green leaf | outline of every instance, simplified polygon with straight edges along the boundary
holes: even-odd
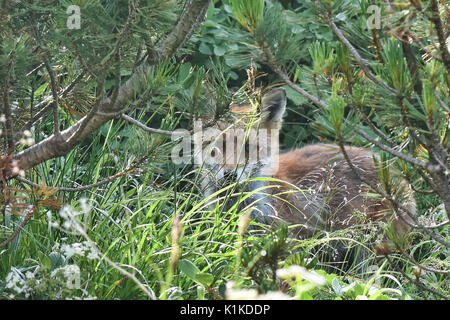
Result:
[[[300,300],[313,300],[313,297],[306,291],[304,291],[300,294],[299,299]]]
[[[340,284],[338,279],[336,278],[333,279],[331,284],[334,291],[338,296],[342,296],[342,288]]]
[[[209,46],[203,42],[199,45],[199,52],[206,55],[211,55],[212,53],[212,52]]]
[[[294,90],[290,87],[286,85],[282,87],[285,89],[287,98],[295,103],[297,106],[300,105],[304,104],[308,102],[307,98],[306,98],[296,91]]]
[[[223,46],[214,46],[214,54],[217,56],[222,56],[227,52],[227,48]]]
[[[190,261],[185,259],[181,259],[179,262],[179,267],[183,273],[191,279],[195,281],[197,280],[197,276],[200,272],[200,271],[197,266],[196,266]]]
[[[378,291],[368,297],[368,300],[391,300],[390,298],[382,294],[382,290],[378,290]]]
[[[43,94],[47,88],[49,83],[47,82],[46,82],[37,89],[36,89],[34,93],[35,97],[37,97]]]
[[[48,257],[51,264],[50,269],[50,270],[54,270],[66,264],[65,257],[59,253],[53,252],[51,253],[50,253]]]
[[[214,280],[214,276],[208,273],[197,273],[195,281],[204,286],[209,286],[212,284]]]

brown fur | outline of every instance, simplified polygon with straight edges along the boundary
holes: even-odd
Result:
[[[404,233],[410,229],[402,219],[394,217],[392,209],[387,201],[383,201],[379,198],[368,194],[370,190],[363,184],[344,158],[337,145],[327,144],[317,144],[308,146],[280,155],[279,169],[273,174],[274,178],[287,182],[283,187],[283,191],[288,193],[282,196],[282,200],[276,200],[276,205],[279,218],[291,224],[309,225],[309,228],[299,228],[298,233],[302,236],[312,236],[316,230],[339,230],[353,225],[358,221],[355,212],[359,212],[371,220],[393,221],[396,232]],[[353,164],[364,178],[370,181],[377,181],[378,177],[374,165],[372,153],[364,148],[346,146],[346,151]],[[413,212],[415,211],[415,203],[408,189],[404,189],[407,193],[408,208]],[[306,207],[314,204],[320,213],[316,218]],[[406,188],[406,184],[402,183],[402,188]]]

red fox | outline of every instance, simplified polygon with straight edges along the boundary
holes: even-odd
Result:
[[[221,188],[229,186],[231,182],[238,182],[238,191],[246,190],[247,197],[241,195],[241,203],[252,210],[252,216],[258,221],[271,224],[281,220],[291,225],[296,225],[295,230],[297,236],[301,238],[311,237],[319,231],[331,231],[343,229],[358,223],[358,217],[392,222],[395,232],[402,234],[408,232],[410,226],[401,218],[396,216],[389,203],[375,196],[368,186],[363,183],[344,158],[339,147],[333,144],[313,144],[278,155],[278,133],[281,128],[286,105],[286,94],[284,88],[277,88],[264,95],[261,102],[261,116],[259,120],[257,133],[259,135],[264,131],[264,139],[255,139],[255,134],[247,130],[234,131],[234,137],[226,132],[226,124],[218,123],[215,128],[215,133],[209,134],[206,140],[216,135],[214,144],[202,142],[203,155],[207,155],[205,160],[203,186],[207,197]],[[345,150],[360,175],[372,182],[378,182],[378,177],[373,158],[375,154],[369,150],[360,147],[346,146]],[[400,179],[397,192],[403,196],[401,200],[411,213],[415,213],[415,203],[413,195],[406,182]],[[231,110],[238,117],[248,110],[244,107],[238,107]],[[243,141],[246,134],[249,141],[240,148],[237,140]],[[234,145],[230,149],[227,145],[217,148],[219,142]],[[242,161],[236,160],[235,153],[243,154]],[[254,156],[263,150],[262,157]],[[248,161],[253,157],[255,161]]]

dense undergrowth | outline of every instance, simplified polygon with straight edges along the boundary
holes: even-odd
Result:
[[[433,225],[434,238],[419,228],[412,230],[406,254],[385,247],[385,241],[377,236],[386,225],[376,225],[361,217],[361,223],[348,230],[319,233],[311,239],[295,239],[286,224],[274,228],[251,221],[248,212],[214,205],[213,198],[202,197],[197,168],[191,164],[174,164],[170,157],[174,142],[165,135],[151,134],[117,116],[92,134],[67,154],[42,163],[24,173],[29,183],[14,179],[7,181],[8,198],[1,196],[0,241],[16,236],[0,249],[0,299],[393,299],[441,299],[449,297],[449,251],[448,216],[441,198],[433,192],[416,193],[418,220],[423,226]],[[360,11],[370,1],[338,1],[332,11],[336,21],[380,78],[406,92],[394,97],[368,79],[348,50],[338,41],[313,1],[279,1],[266,1],[264,27],[246,29],[234,17],[231,1],[213,1],[208,10],[208,18],[175,56],[149,68],[140,95],[127,105],[133,117],[148,126],[165,130],[191,129],[193,118],[214,114],[216,118],[226,114],[231,100],[238,98],[255,99],[267,87],[284,85],[288,99],[288,109],[281,137],[282,151],[319,141],[334,142],[341,133],[345,142],[381,151],[354,131],[362,127],[373,138],[377,136],[358,114],[366,111],[369,123],[376,126],[406,153],[425,161],[429,152],[414,140],[412,133],[422,136],[428,115],[435,120],[438,135],[443,143],[448,143],[448,114],[430,96],[411,93],[414,82],[409,75],[396,78],[396,72],[380,62]],[[84,75],[73,91],[60,100],[59,122],[66,129],[95,106],[95,102],[128,80],[150,39],[157,44],[174,24],[176,14],[172,1],[147,1],[130,32],[134,37],[113,41],[118,27],[124,25],[129,11],[125,2],[101,1],[83,17],[99,39],[80,45],[86,34],[63,30],[64,11],[58,10],[54,21],[46,18],[55,7],[15,9],[10,28],[27,26],[27,12],[38,17],[44,34],[50,28],[48,50],[52,52],[61,87],[69,86],[77,74]],[[18,101],[14,125],[20,128],[31,118],[27,106],[52,95],[50,78],[43,68],[36,71],[10,97]],[[347,109],[342,108],[341,127],[333,125],[331,109],[319,107],[287,85],[263,61],[265,56],[258,46],[265,38],[267,47],[273,50],[276,62],[283,66],[291,79],[332,106],[345,101]],[[13,60],[24,69],[14,71],[25,74],[40,64],[39,58],[31,57],[34,33],[26,36],[5,38],[0,61],[5,67],[11,49],[23,60]],[[422,62],[420,48],[413,47],[425,86],[448,102],[448,77],[441,61]],[[367,249],[361,265],[340,266],[332,262],[337,242]],[[55,119],[49,112],[25,134],[38,143],[53,133]],[[420,174],[411,163],[397,161],[396,165],[418,189],[427,189],[427,174]],[[386,31],[382,43],[384,60],[402,53],[398,39]],[[116,45],[124,44],[117,70],[107,64]],[[418,129],[401,125],[400,105],[405,97],[409,119]],[[426,23],[411,21],[411,29],[427,40]],[[383,15],[386,26],[406,12],[400,7],[391,15]],[[405,58],[389,65],[408,74]],[[58,190],[51,187],[69,187],[77,190]],[[20,143],[14,153],[28,148]],[[93,67],[88,71],[76,72],[85,69],[85,63]],[[233,184],[229,184],[229,196],[233,196]],[[101,18],[104,24],[91,22]],[[95,78],[96,72],[106,77]],[[63,42],[65,50],[57,49]]]

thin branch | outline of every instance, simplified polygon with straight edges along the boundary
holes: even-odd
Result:
[[[379,129],[378,129],[375,125],[367,116],[364,112],[359,104],[355,104],[355,108],[358,114],[362,117],[364,122],[368,125],[375,134],[381,138],[392,147],[395,146],[394,142],[386,135]],[[349,105],[352,106],[354,105]]]
[[[323,101],[307,92],[307,91],[297,85],[291,81],[284,71],[277,65],[270,50],[262,43],[260,43],[260,48],[264,53],[266,57],[266,63],[274,72],[278,74],[283,81],[290,87],[294,90],[302,95],[318,106],[324,108],[328,108],[328,105]]]
[[[357,51],[343,34],[333,21],[330,18],[329,24],[331,28],[336,35],[344,45],[348,48],[355,59],[360,66],[363,70],[367,77],[382,87],[394,94],[397,94],[397,91],[389,86],[375,75],[371,71]]]
[[[17,137],[22,136],[24,131],[29,129],[38,121],[48,114],[52,110],[53,106],[51,101],[52,97],[50,95],[34,106],[34,110],[40,110],[24,125],[16,136]],[[86,72],[82,72],[67,86],[58,93],[58,96],[64,97],[73,90],[75,86],[84,76]]]
[[[439,9],[437,0],[430,0],[430,7],[432,14],[430,18],[431,22],[435,25],[437,35],[439,43],[439,48],[441,52],[443,62],[446,68],[448,74],[450,74],[450,54],[447,47],[446,42],[446,37],[444,33],[442,21],[440,17]]]
[[[128,115],[122,114],[121,117],[122,118],[127,121],[133,124],[150,133],[160,134],[165,135],[171,136],[175,134],[176,136],[177,132],[175,131],[171,131],[159,129],[151,128],[136,120]]]
[[[430,163],[424,162],[422,161],[400,152],[383,144],[376,140],[371,137],[361,129],[355,127],[354,130],[363,137],[363,138],[372,143],[381,149],[407,162],[420,167],[430,172],[438,171],[441,168],[437,165],[434,165]],[[352,125],[347,120],[346,123]]]
[[[42,63],[40,64],[35,68],[26,74],[27,77],[34,73],[35,72],[39,70],[46,65],[44,64],[46,63]]]
[[[444,104],[444,103],[440,97],[435,91],[434,93],[434,97],[435,95],[436,99],[441,107],[449,113],[450,113],[450,108],[449,106]]]
[[[210,0],[193,0],[191,3],[183,13],[179,19],[176,27],[158,47],[146,53],[148,54],[147,62],[148,64],[152,65],[159,61],[163,60],[166,57],[171,56],[190,38],[194,31],[205,18]]]

